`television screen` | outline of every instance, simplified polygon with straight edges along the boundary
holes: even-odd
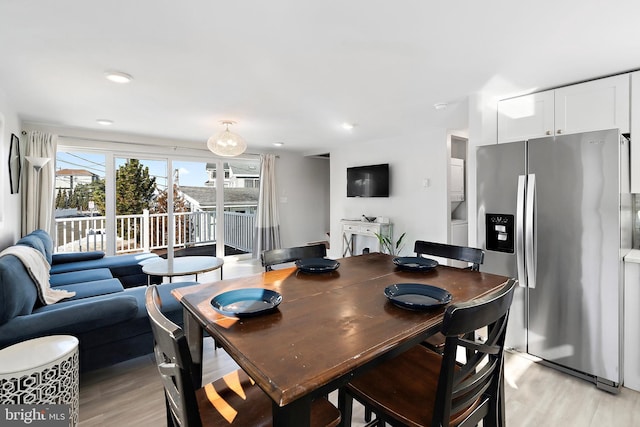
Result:
[[[389,164],[380,164],[378,165],[373,165],[347,168],[347,197],[389,197]]]

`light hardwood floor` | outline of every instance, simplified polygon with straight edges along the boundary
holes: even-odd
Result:
[[[597,427],[610,426],[625,427],[640,426],[640,393],[624,388],[620,394],[614,395],[597,389],[593,384],[536,363],[531,359],[520,354],[507,353],[505,367],[505,385],[507,425],[511,427]],[[166,426],[163,390],[152,355],[148,355],[107,368],[81,375],[80,390],[80,423],[82,427],[127,426]],[[205,339],[205,381],[211,381],[235,369],[237,365],[222,349],[214,350],[212,339]],[[224,266],[225,279],[262,271],[255,263],[243,262]],[[354,407],[354,426],[362,426],[362,409]],[[335,402],[335,392],[330,397]]]

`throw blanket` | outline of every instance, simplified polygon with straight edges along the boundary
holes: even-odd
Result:
[[[6,255],[13,255],[20,260],[31,277],[36,286],[40,301],[45,305],[53,304],[63,299],[74,296],[76,292],[72,292],[60,289],[51,289],[49,281],[49,274],[50,266],[43,254],[36,249],[27,246],[15,245],[7,248],[0,253],[0,257]]]

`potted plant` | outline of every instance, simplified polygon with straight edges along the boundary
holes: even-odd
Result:
[[[379,241],[380,247],[382,253],[386,253],[392,255],[398,255],[404,246],[403,240],[407,232],[402,233],[395,243],[392,241],[390,236],[380,234],[376,233],[375,234]]]

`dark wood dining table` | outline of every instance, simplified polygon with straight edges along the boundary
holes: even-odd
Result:
[[[416,283],[433,285],[447,290],[452,296],[452,303],[468,301],[500,289],[508,281],[507,277],[440,265],[425,273],[398,270],[391,255],[372,253],[339,259],[340,265],[336,271],[319,274],[304,273],[294,267],[238,278],[175,289],[172,293],[184,307],[185,330],[195,365],[194,376],[201,382],[202,341],[204,329],[273,400],[273,426],[308,426],[311,401],[344,385],[353,377],[378,363],[414,346],[438,331],[443,318],[444,307],[420,311],[408,310],[392,304],[383,293],[386,286],[402,283]],[[276,311],[258,316],[241,318],[222,315],[211,304],[212,298],[224,292],[243,288],[264,288],[279,292],[283,299]]]

